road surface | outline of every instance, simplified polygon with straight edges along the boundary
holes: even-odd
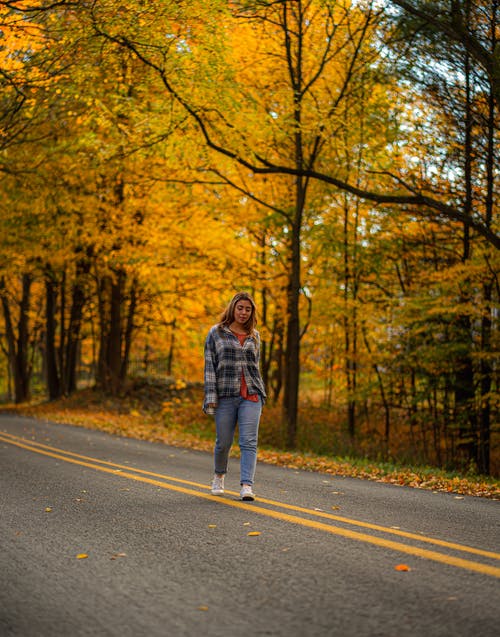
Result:
[[[113,436],[96,431],[4,414],[0,416],[0,636],[44,637],[73,636],[155,636],[420,637],[498,637],[500,622],[500,502],[433,492],[259,464],[255,488],[258,498],[254,503],[239,502],[238,461],[232,458],[223,498],[209,494],[212,465],[211,454]]]

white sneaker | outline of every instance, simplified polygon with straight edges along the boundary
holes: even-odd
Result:
[[[255,500],[255,496],[252,490],[252,489],[251,485],[247,484],[243,484],[241,487],[240,496],[241,500],[246,501],[251,501]]]
[[[211,493],[214,495],[223,495],[224,493],[224,475],[220,476],[215,475],[213,479],[211,489]]]

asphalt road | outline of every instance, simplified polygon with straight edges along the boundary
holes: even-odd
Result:
[[[432,492],[258,464],[255,503],[238,502],[238,460],[232,459],[224,498],[209,495],[212,461],[210,454],[106,435],[100,432],[0,414],[0,636],[184,636],[245,637],[249,636],[428,637],[497,637],[500,633],[500,502]],[[395,570],[402,564],[410,570]]]

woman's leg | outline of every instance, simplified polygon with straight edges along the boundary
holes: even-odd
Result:
[[[215,413],[216,433],[216,439],[214,451],[214,460],[215,474],[220,475],[227,473],[228,459],[233,440],[238,414],[238,410],[239,398],[224,398],[219,400]]]
[[[262,408],[261,400],[254,402],[240,398],[241,402],[238,411],[239,443],[241,452],[240,465],[240,480],[241,484],[253,485],[256,467],[258,434],[259,424]]]

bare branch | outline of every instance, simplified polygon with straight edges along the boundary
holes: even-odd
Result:
[[[471,56],[479,63],[486,72],[490,79],[495,95],[496,102],[500,107],[500,59],[498,43],[494,51],[488,51],[473,34],[468,26],[462,13],[454,9],[448,19],[426,10],[421,5],[409,0],[392,0],[393,3],[408,13],[423,20],[437,29],[444,35],[454,42],[463,45]]]

